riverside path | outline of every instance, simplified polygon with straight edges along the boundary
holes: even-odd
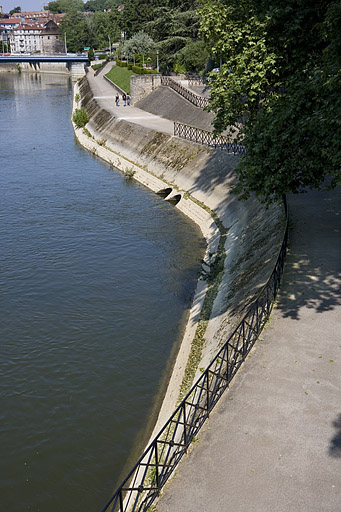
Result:
[[[125,120],[169,135],[173,135],[174,129],[174,125],[172,121],[165,119],[132,106],[128,106],[124,107],[122,99],[120,94],[120,106],[116,108],[115,101],[116,91],[114,86],[103,77],[108,71],[107,66],[95,77],[94,72],[90,67],[87,77],[90,86],[98,105],[111,113],[115,118]]]
[[[187,455],[180,464],[173,478],[167,483],[157,504],[157,512],[341,512],[341,381],[340,220],[340,189],[329,192],[312,191],[306,194],[288,197],[289,215],[292,225],[289,236],[289,248],[280,292],[268,325],[236,376],[230,388],[221,399]],[[130,114],[132,122],[167,133],[173,133],[173,123],[133,107],[115,107],[113,88],[101,75],[94,77],[92,70],[87,76],[97,102],[116,117],[127,118]],[[167,132],[167,122],[171,131]]]
[[[289,249],[277,305],[271,315],[269,323],[233,382],[231,388],[222,398],[187,456],[179,466],[174,478],[166,485],[157,507],[157,512],[341,512],[341,381],[340,222],[340,190],[332,192],[314,192],[289,198],[289,214],[293,224],[289,237]]]

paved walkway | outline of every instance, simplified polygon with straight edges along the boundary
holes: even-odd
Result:
[[[157,507],[159,512],[341,512],[341,368],[340,235],[340,194],[336,192],[312,192],[305,195],[290,197],[289,205],[293,228],[290,234],[289,250],[284,277],[277,308],[273,311],[269,325],[237,376],[230,390],[221,400],[189,453],[181,463],[174,477],[166,486]]]
[[[189,455],[182,461],[174,477],[166,486],[157,506],[157,512],[341,512],[341,375],[340,226],[340,191],[335,192],[314,192],[289,198],[290,217],[293,222],[285,271],[277,307],[273,312],[268,326],[235,379],[230,390],[221,400],[201,432]],[[118,117],[167,133],[170,122],[133,107],[115,107],[113,88],[100,74],[95,78],[91,72],[87,75],[98,103]]]
[[[104,78],[104,75],[108,73],[110,67],[106,66],[97,76],[94,76],[94,71],[90,68],[87,77],[92,91],[96,100],[100,106],[111,113],[118,119],[126,120],[135,124],[141,125],[146,127],[172,136],[174,129],[172,121],[165,119],[132,106],[128,106],[124,107],[122,99],[120,94],[120,106],[116,107],[115,102],[116,90],[114,86]]]

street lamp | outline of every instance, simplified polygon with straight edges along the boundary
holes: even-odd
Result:
[[[109,49],[110,55],[112,53],[111,42],[110,35],[108,35],[109,45]]]
[[[67,48],[66,35],[66,31],[64,34],[65,49],[65,54],[67,54]]]
[[[157,48],[156,52],[157,62],[157,73],[159,73],[159,51]]]

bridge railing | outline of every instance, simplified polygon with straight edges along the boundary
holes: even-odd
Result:
[[[214,407],[232,380],[256,341],[270,314],[282,277],[288,237],[288,220],[285,200],[284,203],[287,221],[282,245],[273,271],[267,283],[261,290],[256,299],[248,309],[240,322],[208,367],[204,371],[161,430],[151,443],[103,509],[102,512],[146,512],[156,500],[161,490],[177,466]]]
[[[222,136],[214,136],[212,132],[210,132],[182,123],[174,122],[174,135],[181,138],[204,145],[207,145],[214,148],[227,150],[229,153],[238,154],[246,154],[247,150],[245,146],[238,144]]]
[[[189,90],[183,86],[177,81],[167,76],[161,76],[161,85],[167,86],[171,88],[187,100],[197,107],[202,108],[208,107],[209,101],[206,97],[200,96]]]

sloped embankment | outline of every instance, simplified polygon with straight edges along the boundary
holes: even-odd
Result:
[[[234,168],[239,158],[223,151],[210,149],[118,119],[98,105],[85,78],[78,84],[82,108],[86,109],[90,119],[86,130],[75,128],[76,136],[85,147],[124,172],[135,172],[134,177],[156,192],[165,187],[170,187],[179,200],[177,207],[198,223],[209,242],[209,248],[206,257],[207,271],[210,265],[220,279],[209,283],[201,278],[189,318],[192,329],[185,333],[158,422],[158,426],[162,425],[172,411],[179,394],[179,386],[182,380],[192,341],[189,336],[193,336],[205,294],[218,282],[219,286],[209,307],[211,318],[205,318],[206,333],[198,368],[206,365],[226,339],[246,306],[250,303],[261,286],[265,283],[273,268],[282,239],[282,211],[280,206],[272,206],[267,210],[254,198],[242,203],[228,193],[235,180]],[[218,250],[222,268],[218,268],[213,259]],[[220,226],[221,242],[218,248],[219,237],[216,226]]]
[[[184,99],[174,91],[168,87],[161,86],[151,92],[148,96],[137,102],[135,106],[153,114],[172,120],[188,124],[207,131],[213,131],[212,123],[214,117],[212,113],[205,111],[200,108],[196,107]]]

